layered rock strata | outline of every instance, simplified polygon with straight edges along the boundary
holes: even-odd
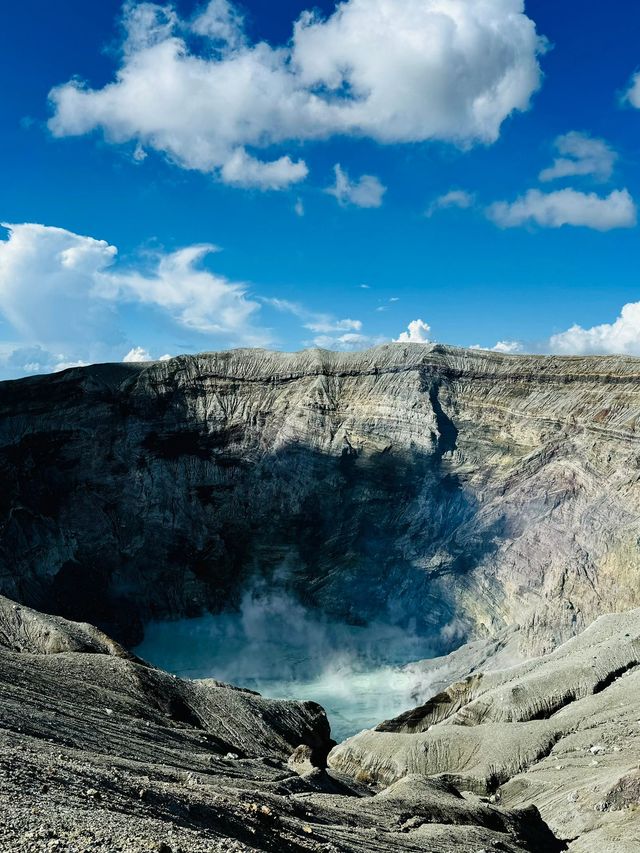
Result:
[[[393,344],[361,353],[339,354],[315,350],[294,354],[249,350],[185,357],[147,365],[102,365],[0,384],[0,469],[5,486],[0,501],[0,591],[24,603],[97,624],[122,641],[135,644],[149,618],[170,618],[233,606],[253,577],[278,572],[307,602],[351,622],[383,618],[417,626],[446,651],[469,637],[492,636],[511,624],[520,624],[519,643],[526,655],[549,650],[604,612],[640,605],[640,434],[640,360],[614,357],[575,358],[516,356],[435,346]]]
[[[533,801],[553,831],[574,850],[604,853],[628,853],[640,849],[640,657],[640,610],[601,617],[589,628],[548,655],[500,671],[475,673],[453,684],[421,706],[337,745],[329,757],[331,767],[358,780],[386,786],[416,774],[443,779],[461,789],[514,808]]]

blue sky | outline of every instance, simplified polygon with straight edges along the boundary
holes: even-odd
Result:
[[[403,338],[535,352],[640,352],[640,288],[638,283],[636,205],[639,199],[640,85],[633,87],[640,62],[640,6],[621,0],[603,4],[594,0],[476,0],[348,0],[337,10],[331,2],[315,3],[316,17],[300,25],[292,48],[293,27],[309,7],[304,2],[139,3],[25,0],[4,9],[0,48],[5,84],[0,112],[0,221],[14,226],[0,233],[0,376],[10,377],[93,361],[154,357],[249,344],[292,350],[314,345],[343,350]],[[123,18],[129,27],[129,44],[124,49]]]

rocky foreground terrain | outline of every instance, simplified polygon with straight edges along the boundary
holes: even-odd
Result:
[[[631,853],[640,849],[640,611],[599,619],[592,627],[551,654],[504,671],[472,674],[420,707],[332,748],[325,712],[313,703],[269,700],[213,681],[183,681],[139,661],[95,628],[47,616],[1,598],[0,611],[0,851],[119,851],[169,853],[200,851],[349,851],[392,851],[546,853],[568,849],[577,853]]]
[[[437,346],[392,344],[361,353],[341,354],[315,350],[294,354],[249,350],[176,358],[163,363],[102,365],[0,384],[0,592],[31,607],[94,623],[128,645],[136,645],[149,618],[172,618],[233,606],[255,575],[286,574],[291,590],[332,616],[360,622],[375,618],[414,624],[448,651],[468,638],[493,635],[512,624],[520,625],[519,643],[525,655],[549,651],[603,614],[640,605],[640,359],[612,357],[574,358],[515,356]]]

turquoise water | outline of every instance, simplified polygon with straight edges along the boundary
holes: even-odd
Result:
[[[171,622],[154,622],[147,627],[144,641],[135,651],[140,657],[177,675],[189,678],[213,678],[256,690],[268,697],[313,700],[321,704],[328,713],[334,738],[338,741],[400,713],[424,700],[427,689],[415,673],[402,665],[434,655],[432,643],[417,635],[410,625],[391,625],[380,622],[361,627],[328,620],[304,607],[286,594],[248,592],[245,596],[240,611]]]

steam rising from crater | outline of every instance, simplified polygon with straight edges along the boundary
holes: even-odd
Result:
[[[435,655],[442,642],[418,635],[412,618],[406,618],[402,625],[377,621],[361,627],[330,620],[318,611],[306,608],[282,588],[268,589],[259,584],[245,593],[239,611],[171,622],[154,622],[147,627],[144,642],[135,650],[138,655],[182,677],[191,678],[213,678],[253,689],[273,698],[311,699],[320,703],[328,711],[334,739],[340,740],[410,708],[427,698],[430,688],[423,675],[404,664]]]

